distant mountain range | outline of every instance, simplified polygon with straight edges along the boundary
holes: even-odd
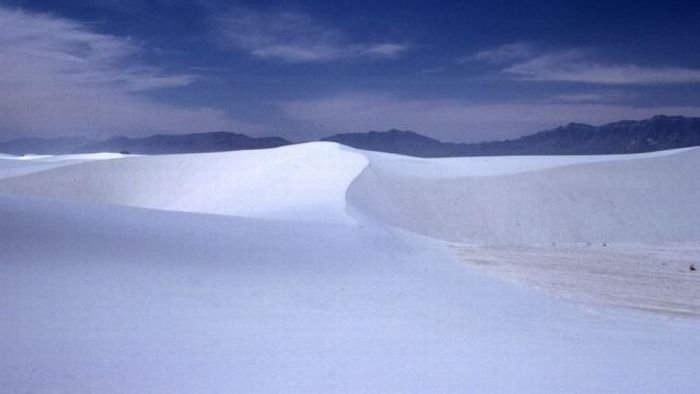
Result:
[[[649,119],[637,121],[621,121],[598,126],[575,123],[511,140],[474,143],[460,143],[444,142],[409,131],[392,130],[379,132],[337,134],[321,140],[332,141],[360,149],[424,157],[476,156],[509,155],[555,155],[637,153],[700,145],[700,118],[660,115]],[[56,154],[102,152],[127,152],[137,154],[165,154],[227,151],[270,148],[293,144],[289,141],[278,137],[251,137],[246,135],[227,132],[204,133],[179,135],[157,135],[141,138],[115,137],[101,142],[84,138],[21,138],[0,144],[0,153],[18,154]]]
[[[57,154],[107,152],[121,152],[137,154],[163,154],[196,153],[272,148],[291,144],[291,142],[279,137],[264,137],[258,138],[236,133],[224,132],[209,132],[207,133],[163,135],[156,135],[140,138],[116,137],[101,141],[91,140],[83,138],[23,138],[10,141],[0,144],[0,152],[14,155],[31,154]]]
[[[659,116],[639,121],[621,121],[598,126],[575,123],[511,140],[476,143],[446,143],[413,132],[394,130],[379,132],[340,134],[323,139],[336,142],[361,149],[425,157],[512,155],[560,155],[634,153],[653,151],[700,145],[700,118],[693,118],[678,116]]]
[[[138,154],[162,154],[195,153],[259,149],[278,147],[291,144],[290,141],[277,137],[251,137],[246,135],[227,132],[210,132],[204,133],[177,135],[158,135],[142,138],[115,137],[108,140],[80,146],[75,149],[76,152],[126,152]]]
[[[95,143],[96,141],[90,139],[79,137],[63,137],[49,138],[28,137],[11,140],[7,142],[0,142],[0,153],[17,155],[26,154],[35,154],[39,155],[50,154],[67,154],[74,153],[78,147]]]

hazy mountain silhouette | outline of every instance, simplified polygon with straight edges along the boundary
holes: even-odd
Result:
[[[4,142],[0,142],[0,153],[17,155],[32,154],[40,155],[61,154],[67,154],[74,153],[79,147],[95,143],[96,141],[81,137],[62,137],[50,138],[26,137]]]
[[[638,121],[621,121],[598,126],[575,123],[511,140],[476,143],[457,143],[443,142],[409,131],[392,130],[380,132],[338,134],[323,139],[326,141],[332,141],[360,149],[403,154],[422,157],[474,156],[495,155],[544,155],[632,153],[653,151],[700,145],[700,118],[692,118],[680,116],[660,116]]]
[[[336,142],[360,149],[425,157],[477,156],[498,155],[543,155],[632,153],[653,151],[700,145],[700,118],[660,115],[649,119],[637,121],[621,121],[598,126],[574,123],[511,140],[474,143],[462,143],[444,142],[410,131],[394,130],[339,134],[321,139]],[[83,138],[62,137],[56,138],[21,138],[0,144],[0,153],[19,154],[55,154],[101,152],[126,152],[138,154],[170,154],[227,151],[270,148],[293,144],[288,140],[277,137],[252,137],[242,134],[226,132],[211,132],[192,134],[156,135],[142,138],[116,137],[101,142]]]
[[[270,148],[292,144],[288,140],[276,137],[266,137],[258,138],[245,135],[227,132],[210,132],[206,133],[167,135],[156,135],[140,138],[116,137],[101,141],[92,140],[84,138],[68,138],[64,137],[50,138],[22,138],[0,143],[0,152],[17,155],[30,154],[59,154],[105,152],[126,152],[138,154],[164,154],[212,152]]]
[[[226,132],[210,132],[203,133],[176,135],[157,135],[141,138],[116,137],[103,141],[78,147],[75,152],[118,152],[125,151],[138,154],[160,154],[193,153],[242,150],[272,148],[291,144],[292,143],[280,137],[252,137],[242,134]]]

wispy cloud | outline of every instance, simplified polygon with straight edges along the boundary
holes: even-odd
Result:
[[[615,85],[641,85],[695,83],[700,83],[700,69],[671,66],[656,67],[631,64],[620,64],[599,59],[593,51],[578,48],[554,51],[538,51],[530,44],[514,43],[479,52],[467,58],[473,61],[480,61],[500,66],[501,76],[518,80],[564,82]]]
[[[502,103],[478,103],[456,100],[437,100],[407,99],[385,94],[347,94],[310,100],[285,102],[280,106],[290,118],[306,122],[326,134],[351,131],[385,130],[393,128],[410,129],[450,141],[478,141],[509,138],[573,122],[600,124],[625,119],[641,119],[659,114],[700,116],[700,107],[636,107],[627,105],[584,103],[549,103],[545,102],[535,103],[506,102]]]
[[[477,52],[478,53],[457,59],[461,62],[468,62],[473,61],[480,62],[484,62],[492,64],[502,64],[521,60],[531,58],[534,52],[534,48],[532,44],[524,42],[516,42]]]
[[[205,108],[197,109],[175,107],[150,100],[140,93],[157,89],[189,86],[197,77],[193,74],[172,74],[138,61],[145,48],[132,40],[95,32],[80,23],[46,14],[37,14],[0,7],[0,70],[0,90],[4,92],[0,99],[0,115],[3,134],[38,134],[55,132],[88,134],[164,130],[176,131],[183,130],[221,128],[236,124],[220,111]]]
[[[634,94],[618,90],[610,90],[606,91],[596,91],[581,93],[571,93],[554,95],[546,98],[546,102],[557,103],[610,103],[614,102],[618,103],[636,97]]]
[[[217,29],[226,45],[246,51],[254,57],[277,60],[294,63],[326,62],[344,59],[371,58],[396,58],[410,48],[407,44],[394,42],[353,42],[348,40],[343,33],[336,29],[322,25],[308,14],[297,12],[277,12],[267,13],[237,8],[227,14],[216,19]]]

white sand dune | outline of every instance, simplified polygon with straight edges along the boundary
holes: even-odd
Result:
[[[67,154],[63,155],[24,155],[20,156],[5,154],[0,154],[0,159],[11,160],[29,161],[46,162],[63,161],[86,160],[108,160],[126,157],[127,155],[119,153],[105,152],[100,152],[96,153]]]
[[[580,164],[634,160],[670,156],[683,152],[698,149],[693,147],[671,150],[633,154],[589,155],[533,156],[496,156],[441,158],[420,158],[384,153],[366,151],[362,153],[370,157],[376,166],[380,166],[383,171],[396,175],[431,178],[449,178],[495,176],[521,173]]]
[[[166,210],[294,220],[347,222],[352,220],[345,212],[345,192],[348,186],[367,164],[367,159],[362,155],[345,150],[333,143],[311,143],[273,149],[204,154],[129,157],[118,161],[93,161],[4,182],[0,185],[0,193],[78,201],[105,203]]]
[[[375,156],[370,166],[353,184],[349,192],[350,203],[358,210],[380,221],[435,238],[468,243],[502,245],[562,242],[700,242],[700,177],[696,174],[700,165],[700,149],[684,149],[645,155],[585,157],[537,157],[436,160],[434,166],[431,161],[421,160],[411,165],[399,166],[390,159]],[[521,173],[514,173],[516,160],[521,163]],[[422,165],[419,175],[414,175],[413,166]],[[446,162],[452,171],[443,171]]]
[[[452,250],[457,257],[483,272],[521,281],[555,295],[581,302],[591,302],[670,314],[682,314],[700,317],[700,277],[688,269],[693,263],[700,267],[700,178],[696,174],[700,164],[700,149],[692,148],[635,155],[541,157],[497,157],[430,160],[370,154],[371,163],[349,190],[348,198],[355,211],[381,222],[435,238],[452,242]]]
[[[110,160],[125,157],[124,155],[115,153],[97,153],[93,154],[78,154],[53,156],[45,155],[41,156],[35,155],[17,156],[0,154],[0,179],[34,173],[73,164],[98,160]]]
[[[6,392],[135,393],[358,393],[475,393],[632,393],[693,392],[700,384],[696,366],[700,361],[699,320],[602,307],[593,302],[571,303],[501,279],[503,275],[538,279],[539,286],[573,282],[582,271],[590,281],[585,259],[576,260],[576,269],[560,264],[562,256],[549,250],[538,260],[536,243],[634,240],[670,245],[672,241],[698,242],[696,169],[700,151],[691,149],[647,155],[593,157],[453,159],[426,160],[363,152],[328,143],[314,143],[268,150],[72,162],[59,168],[34,168],[31,173],[0,179],[0,386]],[[593,283],[602,292],[632,296],[614,289],[626,282],[611,278]],[[512,251],[524,250],[539,267],[525,272],[510,260],[523,256]],[[629,281],[639,288],[652,283],[642,277]],[[631,272],[616,266],[608,271],[621,277]],[[484,260],[499,268],[482,274]],[[673,301],[673,293],[663,292],[663,302]],[[590,288],[570,287],[588,296]],[[484,254],[487,246],[499,254]]]

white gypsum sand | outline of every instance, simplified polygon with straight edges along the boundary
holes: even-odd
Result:
[[[573,281],[578,274],[595,282],[595,271],[611,255],[633,260],[648,252],[656,254],[642,265],[694,248],[700,234],[697,205],[699,150],[690,149],[646,155],[561,158],[490,158],[477,169],[477,158],[427,160],[369,153],[324,142],[268,150],[209,154],[127,157],[115,160],[72,162],[68,165],[0,179],[0,387],[9,392],[132,393],[329,392],[452,393],[456,392],[541,393],[693,392],[700,384],[696,366],[700,360],[699,320],[601,307],[601,299],[576,298],[577,304],[502,279],[532,277],[545,284],[556,281],[556,291],[590,295],[589,288],[550,277]],[[596,282],[593,294],[620,296],[620,285],[638,286],[635,264],[606,266],[619,279]],[[551,242],[566,243],[581,258],[573,266],[557,265],[562,256],[548,249]],[[590,263],[579,250],[586,242],[611,244],[616,254],[591,254],[602,261]],[[525,268],[512,261],[509,248],[541,262]],[[489,260],[498,262],[486,275],[476,263]],[[475,244],[472,255],[447,245]]]
[[[495,246],[459,245],[451,246],[460,259],[479,268],[484,272],[522,281],[553,294],[581,302],[589,302],[674,315],[686,315],[700,318],[700,275],[690,267],[700,267],[700,243],[651,245],[645,244],[574,244]]]

